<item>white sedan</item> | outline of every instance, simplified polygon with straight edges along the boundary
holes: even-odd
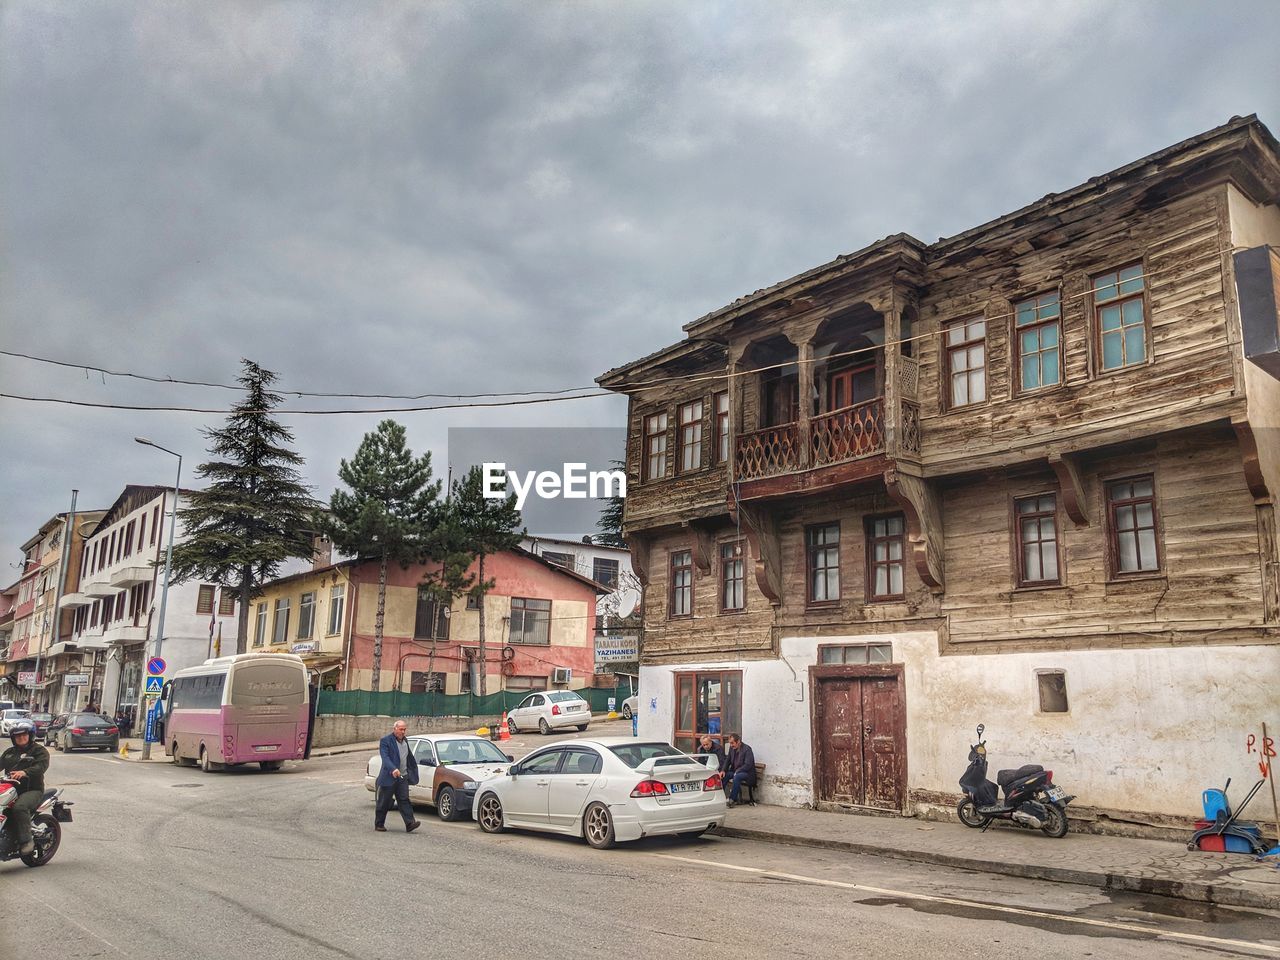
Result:
[[[574,727],[581,731],[586,731],[592,718],[590,707],[586,700],[573,691],[559,690],[533,693],[527,696],[508,713],[508,726],[511,733],[536,729],[545,736],[553,730]]]
[[[441,820],[452,821],[470,814],[478,787],[487,780],[504,774],[512,761],[511,756],[504,753],[489,740],[469,734],[411,736],[407,738],[411,751],[419,766],[419,784],[409,786],[410,802],[434,805]],[[376,754],[368,760],[364,782],[367,789],[376,795],[376,779],[381,769],[381,756]]]
[[[631,719],[638,711],[638,694],[635,694],[623,700],[622,703],[621,713],[624,719]]]
[[[25,720],[31,721],[31,714],[29,710],[18,708],[4,710],[0,717],[0,735],[8,735],[13,727],[20,721]]]
[[[725,823],[726,801],[719,774],[666,743],[639,741],[631,737],[570,741],[542,748],[510,767],[506,775],[486,781],[479,789],[474,814],[483,831],[493,833],[516,827],[584,837],[591,846],[602,849],[617,843],[655,835],[674,835],[690,839]]]

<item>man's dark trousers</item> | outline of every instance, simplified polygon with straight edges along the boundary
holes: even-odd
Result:
[[[394,798],[407,829],[415,820],[409,796],[409,784],[403,776],[395,779],[394,784],[389,787],[378,786],[376,794],[375,826],[380,827],[384,826],[388,811]]]
[[[729,795],[729,800],[736,803],[739,799],[741,787],[743,783],[754,779],[754,772],[746,770],[739,770],[732,775],[731,785]]]

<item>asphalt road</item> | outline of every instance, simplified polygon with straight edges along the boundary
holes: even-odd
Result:
[[[1096,889],[977,874],[912,863],[722,838],[687,843],[659,838],[599,853],[579,841],[532,834],[483,835],[472,822],[445,824],[421,808],[422,829],[407,836],[393,812],[386,834],[372,831],[373,803],[362,783],[365,755],[344,755],[291,764],[275,775],[249,771],[205,775],[196,769],[128,762],[101,754],[54,755],[50,779],[77,803],[54,862],[33,870],[16,861],[0,865],[0,958],[63,960],[119,956],[185,960],[451,957],[620,957],[755,957],[1012,958],[1154,958],[1217,955],[1280,957],[1280,917],[1108,893]]]

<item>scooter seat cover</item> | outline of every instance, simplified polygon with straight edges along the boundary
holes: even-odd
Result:
[[[1002,789],[1015,781],[1044,771],[1043,765],[1029,764],[1016,769],[1009,769],[998,771],[997,776],[997,782]]]

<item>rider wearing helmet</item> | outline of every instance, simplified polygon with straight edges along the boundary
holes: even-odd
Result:
[[[8,811],[7,822],[12,824],[13,834],[22,855],[35,852],[31,831],[31,820],[43,797],[44,789],[44,775],[49,766],[50,758],[47,749],[36,741],[34,723],[24,719],[12,726],[9,735],[13,745],[0,754],[0,768],[5,778],[15,781],[18,797]]]

